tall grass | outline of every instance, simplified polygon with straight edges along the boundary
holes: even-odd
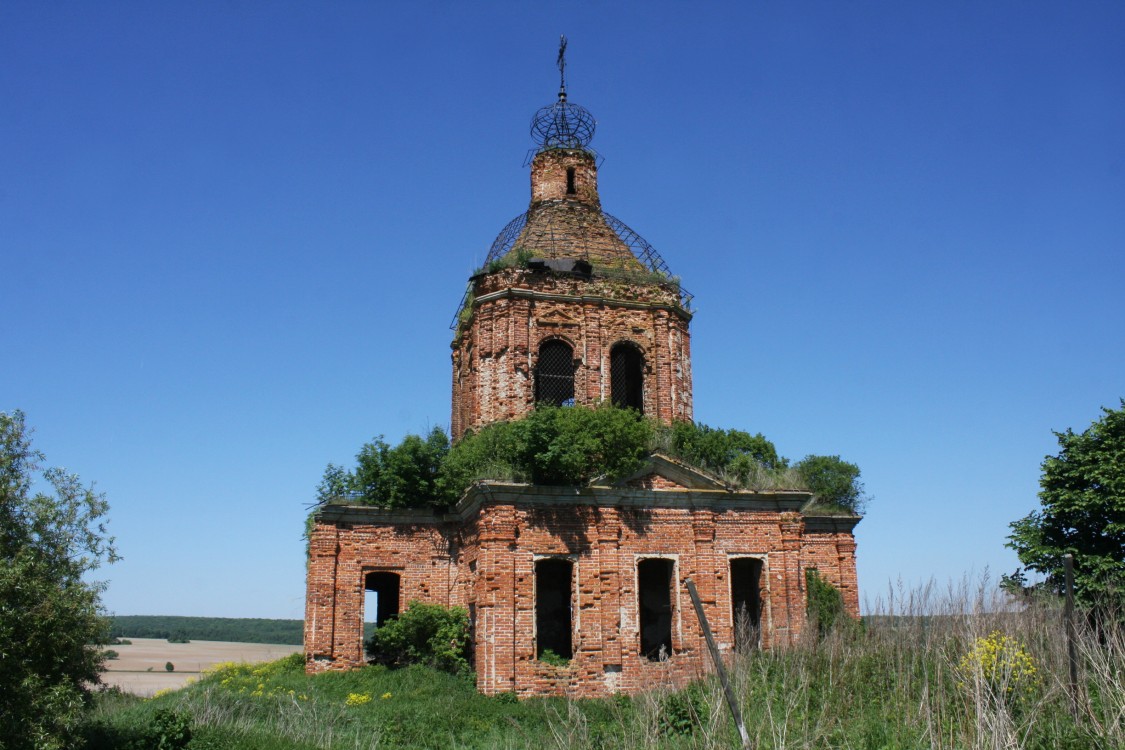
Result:
[[[941,587],[931,584],[912,590],[894,586],[868,604],[864,623],[851,623],[783,650],[746,649],[730,658],[730,676],[755,749],[891,748],[1077,750],[1125,747],[1125,634],[1118,619],[1100,625],[1078,618],[1079,719],[1071,714],[1065,630],[1060,609],[1045,603],[1013,603],[986,581]],[[184,690],[155,700],[105,704],[100,720],[120,725],[137,724],[158,707],[173,707],[193,714],[201,748],[553,748],[558,750],[616,748],[715,750],[740,746],[716,679],[707,679],[680,691],[658,685],[644,695],[595,701],[560,698],[516,701],[510,696],[480,697],[467,680],[417,667],[395,670],[379,668],[307,677],[292,658],[264,667],[227,668]]]

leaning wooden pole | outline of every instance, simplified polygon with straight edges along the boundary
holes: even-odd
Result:
[[[727,703],[739,733],[744,750],[750,750],[751,744],[739,707],[728,679],[726,671],[703,609],[702,603],[692,579],[686,579],[686,585],[699,621],[713,662],[717,670]]]
[[[1069,666],[1069,689],[1072,714],[1076,723],[1080,721],[1077,672],[1076,638],[1074,616],[1074,586],[1073,555],[1068,553],[1063,556],[1065,579],[1065,626]]]

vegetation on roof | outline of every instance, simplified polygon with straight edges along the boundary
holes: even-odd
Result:
[[[456,503],[470,485],[479,480],[515,481],[543,485],[586,485],[620,480],[638,471],[652,452],[659,451],[708,473],[735,489],[811,491],[816,497],[816,508],[823,512],[860,513],[866,500],[858,466],[835,456],[809,456],[791,465],[763,435],[687,422],[666,426],[632,411],[604,403],[594,407],[558,407],[541,405],[521,420],[493,424],[467,434],[454,445],[440,427],[423,436],[410,434],[393,447],[380,436],[360,448],[353,469],[329,463],[317,491],[317,503],[363,504],[386,508],[449,507]]]

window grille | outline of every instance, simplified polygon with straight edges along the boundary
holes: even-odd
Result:
[[[635,346],[625,343],[619,343],[612,348],[610,353],[611,401],[615,406],[635,409],[643,413],[643,357]]]
[[[564,342],[555,340],[546,342],[540,346],[536,372],[536,403],[543,402],[559,406],[569,406],[574,404],[574,368],[573,350]]]

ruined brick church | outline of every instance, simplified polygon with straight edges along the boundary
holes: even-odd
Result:
[[[413,600],[467,608],[470,615],[474,666],[480,692],[590,696],[682,685],[712,669],[701,627],[684,585],[693,580],[721,653],[744,647],[775,647],[797,640],[806,625],[805,570],[815,569],[842,592],[847,611],[858,616],[854,529],[859,517],[812,513],[807,491],[744,491],[672,458],[655,453],[640,472],[619,482],[566,488],[484,480],[475,484],[450,511],[327,505],[318,510],[310,540],[305,621],[305,652],[308,672],[347,669],[365,665],[363,626],[366,597],[375,596],[379,624],[396,615]],[[452,438],[497,421],[518,419],[541,403],[590,405],[607,400],[666,422],[693,419],[689,324],[691,299],[650,244],[601,208],[597,185],[599,156],[589,147],[595,125],[588,111],[566,99],[565,79],[557,102],[538,111],[531,125],[537,148],[531,161],[530,209],[505,227],[470,286],[453,329]]]

